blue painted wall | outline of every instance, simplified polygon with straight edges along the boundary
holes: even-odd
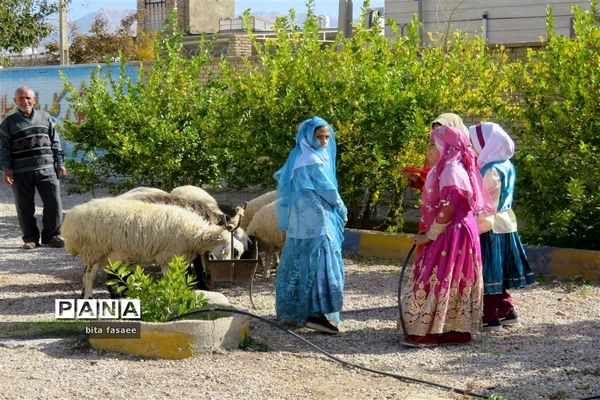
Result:
[[[35,91],[38,103],[37,107],[46,111],[55,118],[58,124],[65,120],[77,120],[77,116],[69,106],[63,82],[60,77],[59,71],[63,72],[70,83],[78,87],[84,82],[88,82],[92,71],[96,71],[100,67],[105,74],[109,68],[112,75],[118,77],[120,64],[103,65],[93,64],[85,64],[83,65],[61,66],[47,66],[0,69],[0,120],[15,109],[13,98],[15,90],[21,86],[28,86]],[[139,64],[125,64],[125,72],[132,80],[137,81]],[[65,154],[69,155],[72,147],[69,143],[64,143]]]

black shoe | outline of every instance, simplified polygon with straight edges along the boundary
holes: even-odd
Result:
[[[518,323],[519,321],[518,315],[515,310],[511,310],[506,316],[502,317],[499,318],[500,321],[502,325],[509,325]]]
[[[64,247],[64,240],[59,236],[51,236],[47,241],[43,242],[41,242],[49,247],[60,248]]]
[[[308,317],[305,326],[309,328],[314,329],[318,331],[331,334],[336,334],[340,332],[337,326],[333,325],[326,316],[322,314],[318,317],[313,317],[315,316]]]
[[[486,332],[493,331],[497,331],[502,330],[502,324],[499,318],[497,316],[496,318],[488,322],[484,322],[482,326],[482,330]]]

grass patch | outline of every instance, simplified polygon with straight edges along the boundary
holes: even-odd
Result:
[[[254,339],[248,335],[244,339],[240,345],[240,349],[247,351],[266,352],[270,351],[270,347],[266,344],[258,341]]]
[[[15,322],[0,322],[0,339],[22,339],[37,338],[60,337],[69,337],[86,336],[85,329],[87,322],[79,321],[62,321],[57,320],[53,321],[37,321]]]

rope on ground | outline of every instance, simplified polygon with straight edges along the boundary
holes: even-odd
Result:
[[[477,398],[488,399],[488,397],[483,395],[433,382],[373,369],[357,364],[350,363],[339,358],[330,353],[309,341],[300,335],[283,327],[269,319],[241,310],[230,308],[209,307],[202,309],[194,310],[176,317],[173,320],[181,319],[188,316],[209,312],[222,312],[235,313],[251,317],[267,323],[289,334],[325,355],[327,357],[349,368],[354,368],[389,377],[402,381],[436,387],[442,389]]]

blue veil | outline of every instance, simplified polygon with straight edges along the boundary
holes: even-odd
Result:
[[[319,165],[328,180],[326,189],[338,189],[338,183],[336,177],[336,143],[334,130],[325,120],[317,116],[301,122],[296,138],[296,144],[294,148],[290,153],[285,163],[273,176],[278,181],[277,192],[277,207],[279,222],[279,228],[286,231],[288,227],[289,207],[293,192],[299,188],[292,186],[292,181],[295,176],[295,172],[298,168],[310,165]],[[324,126],[329,127],[329,142],[326,148],[322,148],[320,142],[315,136],[315,130]],[[311,188],[309,182],[297,182],[296,186]]]

